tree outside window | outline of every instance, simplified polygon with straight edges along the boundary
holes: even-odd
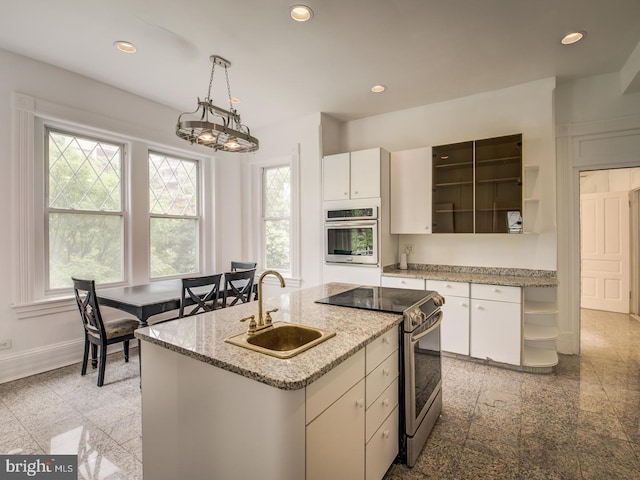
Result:
[[[72,286],[71,277],[92,278],[98,283],[122,282],[124,275],[123,263],[124,251],[122,181],[123,146],[102,140],[94,139],[51,129],[46,129],[46,170],[48,174],[45,214],[48,228],[46,229],[48,252],[47,264],[48,291]]]
[[[262,222],[263,222],[264,265],[265,269],[273,269],[286,272],[291,271],[291,169],[289,165],[264,168],[262,172],[263,208]]]

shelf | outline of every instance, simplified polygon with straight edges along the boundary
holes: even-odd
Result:
[[[464,185],[473,185],[473,181],[464,181],[462,182],[452,182],[435,184],[434,186],[437,187],[452,187]]]
[[[434,165],[434,168],[440,169],[441,168],[455,168],[468,167],[473,165],[473,162],[459,162],[457,163],[451,163],[436,165]]]
[[[552,367],[558,364],[558,358],[556,350],[531,348],[533,347],[524,346],[523,366],[532,367]]]
[[[525,171],[533,172],[537,172],[539,170],[539,166],[537,165],[524,165],[523,167]]]
[[[446,210],[436,210],[435,213],[471,213],[474,211],[471,209],[450,209]]]
[[[535,198],[525,198],[524,197],[523,202],[528,203],[539,203],[539,199]]]
[[[558,308],[556,302],[533,302],[527,301],[524,305],[524,313],[527,314],[539,315],[556,314],[558,313]]]
[[[521,158],[520,154],[517,156],[512,156],[497,158],[488,159],[480,160],[476,160],[476,165],[488,165],[498,163],[503,163],[515,161],[519,161]]]
[[[508,178],[489,179],[485,180],[476,180],[476,184],[502,183],[511,182],[516,181],[514,182],[521,183],[521,180],[522,181],[520,177],[512,177]]]
[[[557,339],[558,335],[557,328],[553,326],[533,325],[525,323],[523,329],[523,336],[524,340],[535,341],[548,341]]]
[[[488,213],[503,211],[520,211],[520,207],[503,207],[499,208],[476,208],[476,212],[490,212]]]

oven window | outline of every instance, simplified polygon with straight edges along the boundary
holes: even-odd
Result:
[[[415,371],[415,397],[416,407],[415,411],[417,417],[422,412],[441,380],[441,362],[440,339],[440,326],[421,339],[414,347]]]
[[[333,255],[368,256],[372,256],[374,248],[373,243],[373,229],[369,227],[347,227],[343,228],[332,228],[328,229],[327,237],[328,254]]]

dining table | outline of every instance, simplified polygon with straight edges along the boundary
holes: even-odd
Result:
[[[96,294],[99,304],[122,310],[137,317],[140,322],[141,326],[147,326],[149,318],[155,315],[173,310],[179,310],[180,304],[182,283],[180,279],[170,279],[145,284],[97,289]]]
[[[139,321],[141,326],[147,326],[150,317],[173,310],[177,311],[180,307],[182,283],[182,279],[169,279],[131,286],[121,286],[96,289],[96,294],[99,304],[118,309],[135,316]],[[257,285],[253,284],[254,299],[256,295]],[[222,298],[224,293],[222,287],[218,298]],[[202,287],[203,294],[208,287]],[[229,290],[229,294],[234,293]],[[221,284],[224,285],[224,279]]]

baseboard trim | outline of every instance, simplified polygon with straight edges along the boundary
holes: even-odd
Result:
[[[81,362],[83,353],[84,339],[80,339],[63,342],[0,357],[0,383],[4,383]]]

